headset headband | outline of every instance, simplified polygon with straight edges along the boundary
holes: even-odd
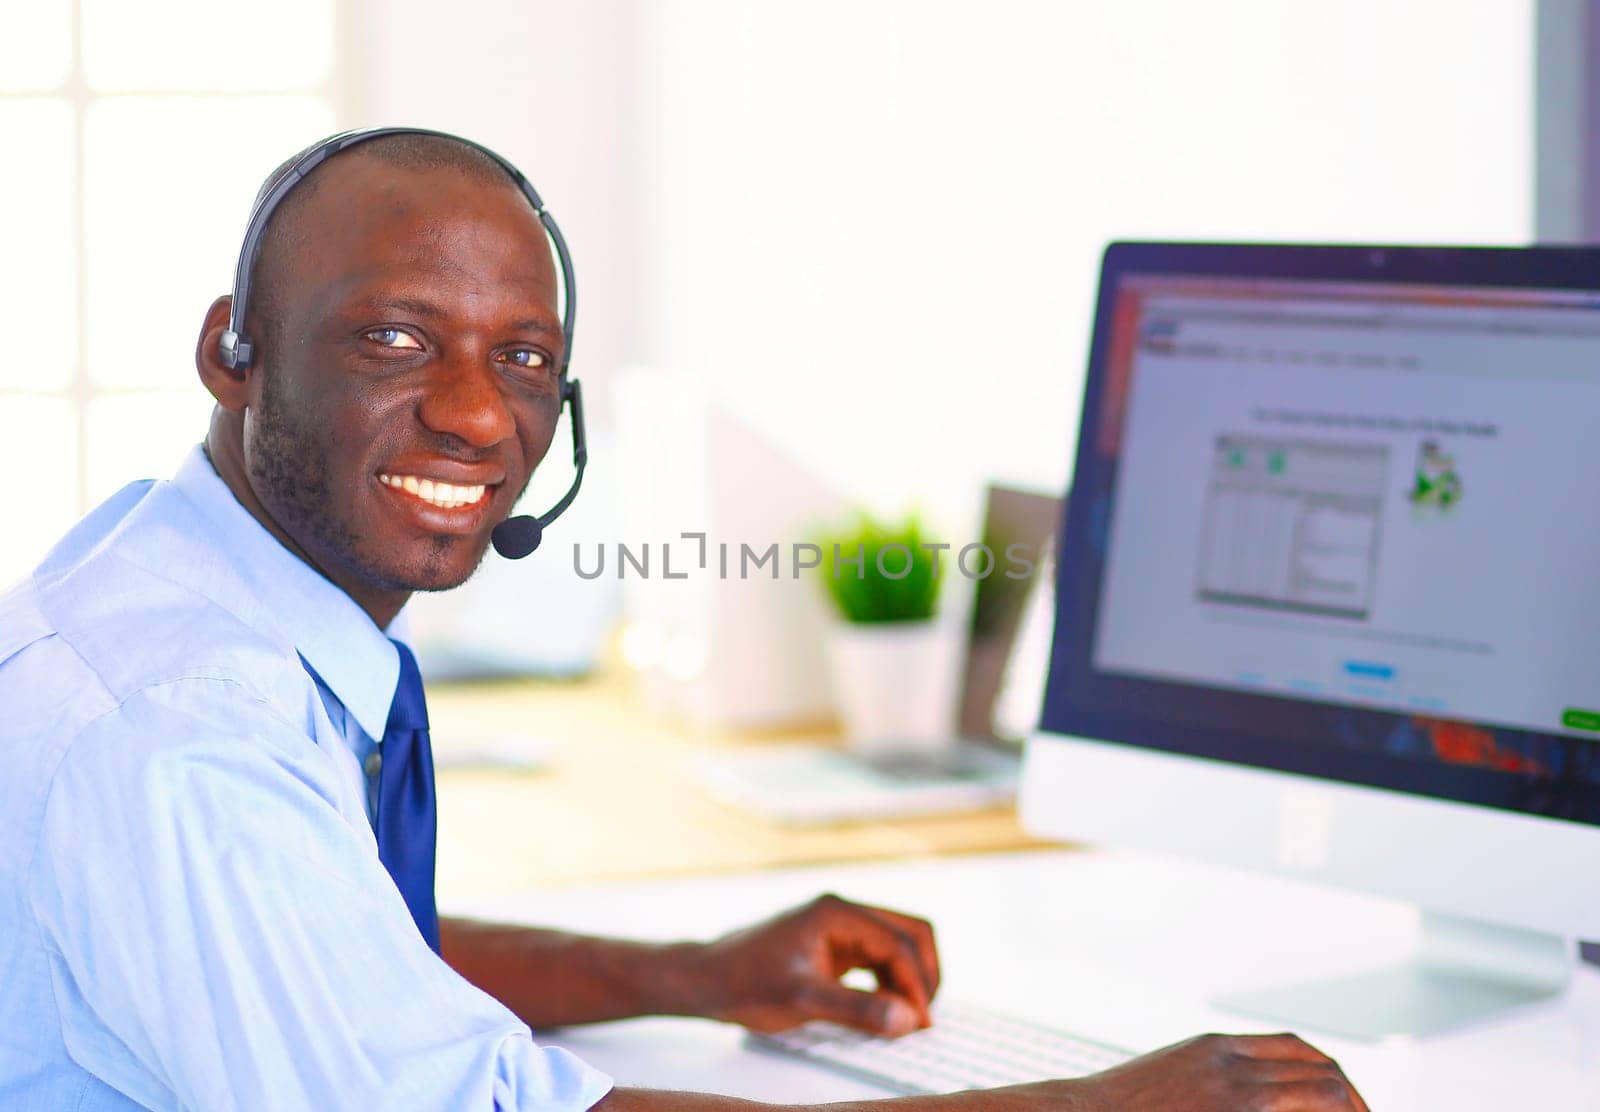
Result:
[[[228,330],[223,333],[219,344],[222,361],[230,368],[241,369],[253,362],[254,343],[243,334],[253,275],[270,219],[283,200],[307,175],[328,159],[352,147],[371,140],[394,135],[431,136],[454,141],[477,150],[499,165],[531,204],[556,251],[562,278],[562,308],[563,356],[560,374],[564,401],[567,396],[567,371],[570,361],[575,315],[575,286],[571,260],[563,235],[533,186],[512,163],[488,148],[450,133],[429,129],[398,127],[371,127],[341,132],[311,147],[271,184],[254,205],[238,259],[234,279]]]

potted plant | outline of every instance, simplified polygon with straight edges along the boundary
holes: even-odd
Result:
[[[937,619],[942,573],[948,563],[948,549],[940,553],[915,514],[894,525],[862,513],[853,527],[820,538],[821,572],[837,618],[825,637],[829,671],[845,735],[852,749],[867,756],[944,748],[954,740],[954,696],[960,644],[959,632]]]

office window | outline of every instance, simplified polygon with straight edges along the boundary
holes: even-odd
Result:
[[[14,522],[28,523],[0,537],[0,584],[26,571],[79,515],[130,480],[169,475],[188,448],[202,438],[212,403],[194,374],[194,348],[206,306],[230,287],[235,254],[258,183],[285,154],[334,129],[334,0],[278,0],[269,20],[250,7],[181,0],[32,0],[0,8],[0,146],[9,168],[0,218],[0,303],[7,326],[0,368],[0,467],[10,480]]]

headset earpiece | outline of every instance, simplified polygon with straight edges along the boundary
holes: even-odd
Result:
[[[219,338],[219,356],[223,364],[230,369],[240,371],[246,369],[250,364],[254,346],[249,341],[242,338],[239,333],[232,329],[226,329]]]

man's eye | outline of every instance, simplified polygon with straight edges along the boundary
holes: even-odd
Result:
[[[531,349],[516,349],[506,354],[505,358],[510,362],[519,367],[531,369],[540,369],[545,367],[548,361],[542,352]]]
[[[415,338],[408,333],[398,328],[379,328],[365,333],[365,338],[386,347],[401,349],[420,349],[421,345]]]

